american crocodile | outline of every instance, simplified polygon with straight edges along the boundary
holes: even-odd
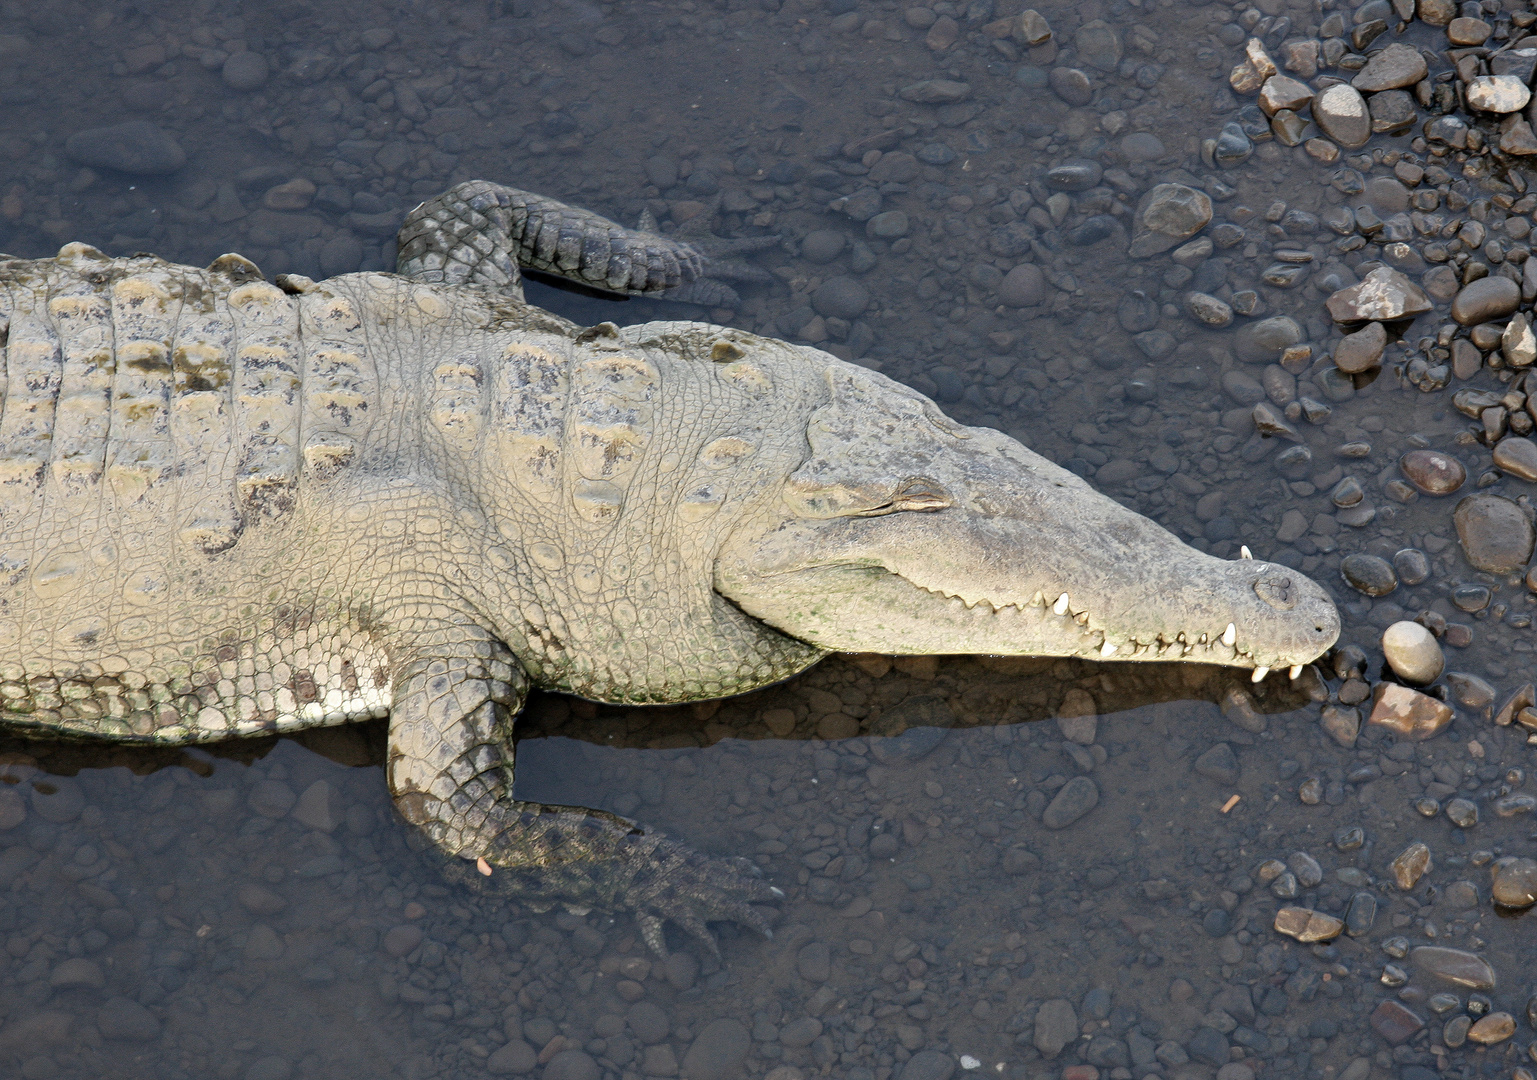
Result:
[[[1293,569],[1203,554],[997,431],[961,426],[913,390],[821,351],[693,321],[580,327],[523,302],[518,265],[532,264],[606,289],[645,295],[704,280],[695,249],[479,181],[417,208],[403,227],[400,272],[266,280],[250,261],[228,254],[203,270],[69,244],[50,260],[0,260],[0,331],[5,363],[0,428],[0,721],[16,732],[189,744],[389,716],[388,783],[402,816],[425,831],[458,877],[509,897],[633,911],[649,945],[661,952],[665,919],[709,940],[706,919],[733,919],[766,930],[753,904],[779,894],[731,859],[709,858],[612,814],[514,801],[512,723],[530,686],[622,703],[688,702],[744,692],[796,674],[831,651],[1056,655],[1136,661],[1187,660],[1266,670],[1307,664],[1335,641],[1338,616],[1324,591]]]

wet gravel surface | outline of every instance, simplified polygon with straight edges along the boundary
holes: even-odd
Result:
[[[944,1080],[973,1070],[1014,1080],[1531,1077],[1533,951],[1523,912],[1537,897],[1531,772],[1534,420],[1532,108],[1537,18],[1523,3],[1380,0],[1343,4],[892,0],[98,5],[2,1],[0,17],[0,251],[41,258],[72,239],[199,264],[236,249],[274,276],[389,268],[403,212],[456,181],[483,176],[689,236],[779,236],[753,263],[773,276],[728,310],[597,300],[530,284],[530,300],[584,322],[703,317],[820,346],[918,387],[964,422],[1002,428],[1203,549],[1295,566],[1333,588],[1345,622],[1340,647],[1294,682],[1195,668],[967,658],[835,658],[786,685],[716,705],[640,711],[536,696],[521,727],[519,796],[629,814],[713,853],[749,855],[788,893],[769,943],[720,926],[720,960],[681,940],[667,962],[645,954],[628,919],[487,905],[438,881],[386,801],[377,724],[180,755],[17,742],[0,763],[0,1073],[25,1077],[461,1077]]]

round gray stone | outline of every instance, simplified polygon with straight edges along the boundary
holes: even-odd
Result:
[[[1235,349],[1240,359],[1253,363],[1272,363],[1278,360],[1283,350],[1302,341],[1304,332],[1295,319],[1283,315],[1268,318],[1249,324],[1239,331],[1235,338]]]
[[[1076,107],[1088,105],[1092,101],[1093,91],[1090,79],[1083,71],[1074,68],[1056,67],[1049,72],[1048,81],[1053,92],[1066,104]]]
[[[632,1005],[627,1013],[627,1020],[633,1033],[643,1044],[650,1045],[660,1042],[667,1037],[671,1026],[669,1019],[660,1007],[649,1001],[640,1001]]]
[[[739,1075],[751,1046],[751,1036],[748,1030],[740,1021],[729,1017],[708,1022],[699,1033],[682,1061],[682,1074],[685,1080],[731,1080]]]
[[[512,1040],[504,1044],[486,1059],[486,1071],[495,1076],[522,1075],[533,1071],[538,1066],[538,1053],[522,1038]]]
[[[869,291],[857,280],[843,275],[826,279],[812,294],[812,306],[820,315],[848,320],[855,319],[867,309],[871,299]]]
[[[836,230],[818,229],[807,233],[801,242],[801,254],[807,261],[817,264],[825,264],[837,258],[845,249],[847,241],[844,233]]]
[[[909,217],[904,211],[894,210],[876,214],[866,222],[866,232],[869,237],[882,239],[894,239],[907,235],[910,229]]]
[[[243,51],[232,54],[226,61],[222,69],[222,79],[227,86],[238,91],[252,91],[260,88],[266,83],[269,76],[269,66],[263,54],[250,51]]]
[[[65,154],[78,164],[140,175],[165,175],[178,171],[186,162],[185,152],[171,135],[148,121],[134,120],[111,126],[82,130],[71,135],[65,142]]]
[[[998,286],[997,295],[1000,302],[1013,307],[1032,307],[1042,303],[1046,296],[1046,283],[1043,272],[1035,264],[1025,263],[1016,266],[1008,272]]]
[[[957,1065],[956,1060],[948,1054],[935,1050],[922,1050],[912,1056],[903,1066],[898,1080],[949,1080],[954,1075]]]
[[[1460,544],[1469,562],[1477,569],[1495,573],[1508,573],[1522,571],[1532,556],[1535,538],[1533,527],[1520,506],[1512,500],[1490,493],[1480,493],[1461,499],[1454,512],[1454,521]]]

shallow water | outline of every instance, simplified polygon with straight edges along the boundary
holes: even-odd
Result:
[[[1527,789],[1525,730],[1494,727],[1488,704],[1463,704],[1447,732],[1414,744],[1369,726],[1348,750],[1319,727],[1320,699],[1347,690],[1331,664],[1295,683],[1188,666],[837,656],[787,684],[721,703],[675,709],[613,708],[536,695],[520,727],[518,797],[611,808],[712,853],[752,856],[786,893],[772,942],[719,924],[720,960],[675,934],[669,963],[647,956],[628,917],[531,912],[449,888],[409,841],[385,794],[381,724],[177,754],[16,742],[3,777],[16,797],[0,808],[0,1074],[28,1077],[478,1077],[515,1071],[560,1080],[665,1076],[943,1080],[955,1069],[1018,1078],[1170,1078],[1512,1076],[1529,1045],[1530,923],[1491,908],[1489,860],[1532,853],[1531,816],[1496,814],[1495,798]],[[701,317],[824,346],[932,394],[962,422],[1000,427],[1206,550],[1236,558],[1240,543],[1328,584],[1374,683],[1382,674],[1381,629],[1427,609],[1468,632],[1446,636],[1448,666],[1509,692],[1531,677],[1530,596],[1519,579],[1475,572],[1458,549],[1449,499],[1394,500],[1398,456],[1415,445],[1451,452],[1488,491],[1524,498],[1530,485],[1497,473],[1446,390],[1422,394],[1403,374],[1409,348],[1446,322],[1445,303],[1406,332],[1379,375],[1332,381],[1316,361],[1338,342],[1322,301],[1382,248],[1342,249],[1330,227],[1297,219],[1367,202],[1343,169],[1383,178],[1418,131],[1385,136],[1329,165],[1268,140],[1234,169],[1209,167],[1201,150],[1246,104],[1227,89],[1250,6],[1044,2],[1054,44],[1031,49],[983,29],[1021,3],[909,4],[878,0],[90,5],[3,2],[0,15],[0,250],[42,258],[70,239],[202,265],[234,249],[275,275],[391,267],[398,217],[453,182],[480,176],[590,207],[630,224],[646,209],[669,229],[785,238],[752,262],[773,274],[727,310],[592,299],[530,283],[529,300],[581,322]],[[1165,180],[1213,191],[1215,219],[1245,232],[1196,267],[1125,255],[1139,198]],[[1281,407],[1285,380],[1247,360],[1242,327],[1278,313],[1295,317],[1311,350],[1300,390],[1333,408],[1288,441],[1255,434],[1253,386]],[[1470,995],[1383,951],[1392,937],[1477,951],[1495,968],[1491,1005],[1516,1017],[1516,1035],[1486,1048],[1442,1035]],[[72,132],[145,118],[172,135],[187,162],[166,176],[84,168],[65,151]],[[1377,900],[1371,928],[1315,948],[1271,929],[1286,902],[1340,915],[1359,892]],[[1430,577],[1373,601],[1340,579],[1344,555],[1425,551]],[[1443,215],[1492,222],[1519,216],[1509,179],[1453,181]],[[1253,309],[1225,330],[1204,329],[1181,309],[1193,288]],[[1398,889],[1388,865],[1415,838],[1429,844],[1435,865],[1411,890]],[[1315,254],[1302,284],[1281,289],[1263,281],[1275,248]],[[1331,11],[1267,0],[1254,13],[1313,35]],[[1073,108],[1045,85],[1053,66],[1087,70],[1093,101]],[[1047,169],[1087,158],[1105,170],[1086,191],[1048,187]],[[933,78],[969,86],[959,103],[914,104],[900,90]],[[1388,1038],[1383,1001],[1400,1002],[1426,1025],[1395,1045]],[[1354,475],[1375,514],[1340,512],[1329,493]],[[1297,896],[1281,899],[1259,870],[1268,859],[1290,860]],[[1459,829],[1439,807],[1457,793],[1479,805],[1479,823]],[[1046,809],[1064,788],[1096,803],[1070,823]],[[1477,613],[1451,603],[1465,584],[1493,592]],[[1011,294],[1004,275],[1024,261],[1045,273]],[[1444,49],[1442,31],[1415,24],[1403,39]],[[1506,389],[1488,368],[1466,385]]]

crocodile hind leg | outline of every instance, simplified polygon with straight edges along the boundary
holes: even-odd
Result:
[[[753,278],[752,270],[734,262],[715,263],[707,252],[689,242],[651,232],[631,230],[589,211],[480,179],[462,183],[410,211],[398,235],[398,274],[427,282],[481,285],[521,297],[519,267],[537,271],[610,293],[733,307],[741,298],[716,277]],[[743,242],[747,251],[763,246],[760,239]]]
[[[507,648],[470,624],[441,628],[430,644],[419,644],[394,672],[387,773],[397,809],[448,857],[448,875],[476,889],[532,902],[559,902],[582,907],[632,911],[649,947],[665,957],[663,923],[670,919],[715,949],[706,920],[735,920],[768,936],[768,925],[750,905],[783,896],[736,861],[707,857],[615,815],[583,808],[519,802],[512,798],[514,756],[512,725],[526,691],[526,679]]]

